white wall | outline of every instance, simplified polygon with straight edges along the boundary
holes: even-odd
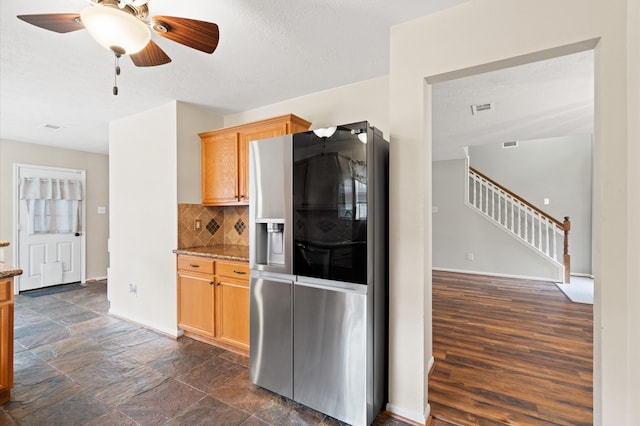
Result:
[[[171,102],[160,107],[111,122],[109,139],[110,169],[110,247],[111,262],[108,281],[110,305],[110,313],[154,328],[171,335],[177,335],[176,318],[175,257],[171,252],[177,245],[177,204],[176,103]],[[128,292],[130,283],[137,287],[137,294]]]
[[[632,425],[637,420],[638,368],[638,327],[630,321],[637,318],[638,270],[627,268],[627,262],[637,263],[640,258],[640,248],[633,240],[639,238],[637,193],[640,183],[630,166],[639,164],[637,126],[629,124],[638,114],[637,102],[627,99],[638,95],[629,89],[638,89],[638,55],[627,50],[638,49],[637,30],[633,33],[633,43],[627,47],[627,6],[634,14],[629,26],[638,26],[637,1],[566,0],[561,2],[549,0],[476,0],[393,28],[391,34],[390,112],[391,150],[391,217],[391,282],[390,329],[399,331],[391,341],[389,399],[393,409],[420,421],[429,413],[425,360],[432,357],[431,326],[431,277],[429,272],[432,255],[430,214],[431,200],[431,97],[430,83],[573,52],[595,46],[596,113],[594,161],[594,224],[596,289],[594,311],[594,423],[598,425]],[[635,305],[628,305],[629,296],[635,296]],[[414,225],[423,223],[424,233]],[[627,161],[630,153],[634,155],[632,162]]]
[[[346,124],[365,120],[383,132],[384,136],[388,141],[389,82],[388,77],[385,76],[325,91],[324,91],[231,115],[225,116],[224,127],[236,125],[286,114],[292,113],[312,123],[310,129],[322,128],[340,124]]]
[[[193,105],[178,101],[177,108],[177,137],[178,145],[177,150],[178,178],[178,203],[187,203],[200,204],[202,199],[201,192],[201,174],[200,149],[201,145],[198,133],[224,127],[224,122],[223,118]]]
[[[439,211],[432,213],[432,222],[433,268],[493,275],[514,276],[555,281],[562,278],[562,269],[552,263],[538,251],[525,244],[465,204],[465,181],[467,174],[465,160],[448,160],[446,161],[434,161],[432,165],[433,193],[433,205]],[[473,261],[467,260],[467,253],[473,253]]]
[[[109,157],[105,155],[6,140],[0,140],[0,208],[0,240],[12,241],[14,235],[13,168],[14,163],[86,170],[86,194],[87,198],[86,229],[86,279],[106,278],[109,261],[107,247],[107,241],[109,229],[108,215],[97,215],[98,206],[108,207],[108,169]],[[13,245],[4,249],[5,262],[14,266]]]
[[[176,257],[172,252],[177,246],[177,205],[180,199],[179,186],[184,193],[183,199],[199,203],[200,196],[200,175],[192,170],[199,170],[198,132],[217,127],[222,118],[183,103],[173,101],[159,107],[115,121],[110,124],[109,150],[110,154],[110,246],[111,262],[109,271],[108,294],[110,302],[110,313],[153,328],[173,336],[177,336]],[[137,288],[137,294],[129,291],[130,283]]]
[[[629,386],[624,405],[627,409],[629,419],[640,419],[640,389],[640,331],[640,269],[640,204],[640,148],[640,120],[636,119],[640,116],[640,86],[640,2],[636,0],[629,0],[628,5],[627,69],[628,81],[628,101],[627,120],[629,145],[627,161],[629,190],[627,195],[629,203],[628,216],[628,243],[626,264],[628,273],[626,297],[627,325],[627,340],[629,344],[626,356],[628,363],[627,373]]]
[[[565,216],[569,216],[571,221],[570,241],[571,273],[591,275],[592,271],[592,144],[593,136],[588,134],[524,141],[519,141],[518,146],[514,148],[503,149],[501,144],[494,144],[469,147],[470,165],[562,222]],[[550,201],[548,205],[544,205],[543,201],[546,196]],[[562,254],[561,245],[559,249]]]

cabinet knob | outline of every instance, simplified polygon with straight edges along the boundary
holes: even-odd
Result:
[[[214,283],[214,281],[210,281],[210,285],[213,285]]]
[[[220,286],[221,284],[221,283],[219,280],[216,284],[216,286]]]
[[[242,199],[246,196],[242,195],[239,195],[241,196],[238,198]]]

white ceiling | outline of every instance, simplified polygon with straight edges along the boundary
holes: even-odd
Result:
[[[216,22],[220,28],[220,44],[211,56],[156,36],[153,40],[174,60],[170,64],[149,68],[136,68],[127,57],[121,60],[122,73],[118,78],[119,96],[112,96],[114,58],[112,53],[99,46],[86,31],[58,34],[35,27],[17,19],[15,15],[42,13],[78,13],[87,4],[85,0],[1,0],[0,5],[0,138],[101,153],[108,153],[108,121],[152,108],[175,99],[205,107],[222,116],[303,95],[389,74],[389,30],[391,26],[462,3],[467,0],[317,0],[296,1],[220,0],[214,2],[195,0],[150,0],[150,15],[170,15]],[[483,143],[557,136],[561,133],[590,132],[593,120],[593,57],[590,52],[434,85],[434,150],[434,157],[447,158],[459,157],[460,146]],[[470,104],[496,102],[495,111],[482,116],[470,116]],[[41,128],[45,124],[61,126],[60,131]]]
[[[574,134],[593,134],[594,116],[594,60],[592,50],[435,84],[433,88],[433,159],[438,160],[462,158],[464,154],[463,147],[467,146],[525,140],[559,137]],[[494,103],[494,109],[472,115],[471,105]]]

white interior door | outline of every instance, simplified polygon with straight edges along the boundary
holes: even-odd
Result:
[[[83,280],[84,260],[84,227],[85,195],[80,202],[79,227],[78,232],[35,234],[29,236],[27,201],[20,199],[18,186],[23,178],[29,178],[36,177],[41,178],[79,180],[84,192],[85,184],[85,171],[23,165],[18,165],[15,182],[18,224],[18,264],[23,273],[19,278],[19,291],[36,289],[48,286],[77,282]]]

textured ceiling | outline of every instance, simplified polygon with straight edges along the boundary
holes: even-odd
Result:
[[[466,0],[313,0],[297,1],[219,0],[215,2],[155,0],[149,2],[150,15],[170,15],[216,22],[220,28],[220,43],[215,53],[208,55],[156,36],[153,40],[174,60],[170,64],[149,68],[136,68],[127,57],[121,60],[122,73],[118,79],[119,96],[112,96],[114,58],[112,53],[99,46],[86,31],[58,34],[34,27],[17,19],[15,15],[39,13],[77,13],[88,4],[85,0],[1,0],[0,5],[0,138],[102,153],[108,153],[108,121],[152,108],[175,99],[205,107],[222,116],[319,91],[389,74],[389,30],[391,26],[459,4]],[[434,159],[461,158],[462,146],[557,136],[593,131],[593,53],[587,52],[434,85]],[[495,103],[495,111],[473,117],[470,112],[470,104]],[[59,131],[41,127],[45,124],[61,126]]]
[[[433,159],[438,160],[462,158],[464,154],[463,147],[521,140],[541,139],[571,135],[593,133],[594,119],[594,61],[593,50],[578,53],[435,84],[433,88]],[[470,106],[489,103],[494,105],[493,110],[472,114]]]
[[[58,34],[35,27],[17,19],[15,15],[42,13],[79,13],[88,3],[83,0],[1,0],[0,5],[0,138],[104,153],[108,150],[108,121],[157,106],[174,99],[204,106],[221,115],[232,113],[355,82],[385,75],[389,73],[389,27],[458,4],[465,0],[288,0],[219,0],[212,2],[197,0],[150,0],[150,15],[169,15],[216,22],[220,29],[220,43],[215,53],[208,55],[156,36],[154,40],[173,60],[171,64],[150,68],[136,68],[127,57],[121,60],[122,73],[118,80],[119,96],[112,96],[114,58],[112,53],[101,47],[84,30],[65,34]],[[57,131],[40,128],[45,123],[61,126]]]

